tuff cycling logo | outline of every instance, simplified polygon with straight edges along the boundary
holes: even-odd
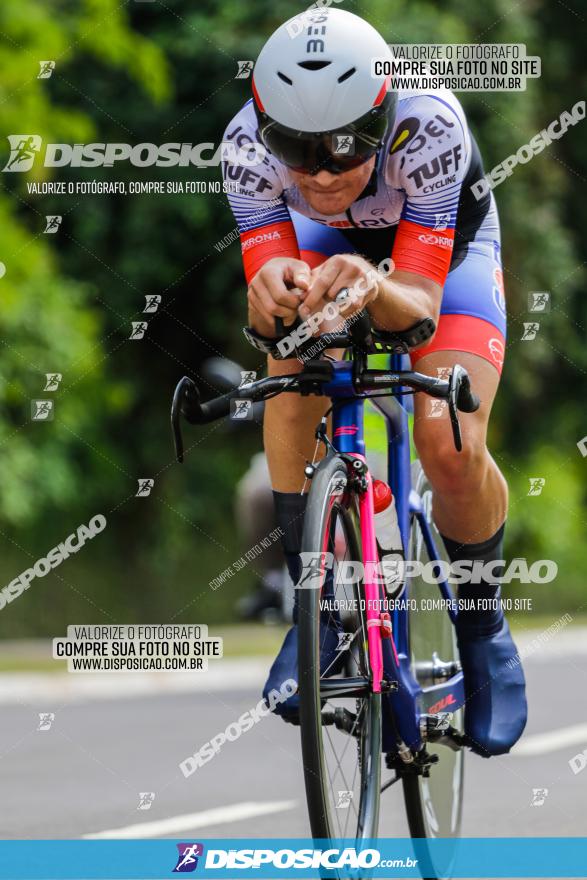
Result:
[[[11,150],[10,157],[2,171],[16,171],[25,172],[30,170],[34,164],[35,158],[41,147],[42,143],[41,137],[37,135],[7,135]]]
[[[261,143],[246,143],[238,147],[230,142],[223,142],[217,145],[209,141],[201,144],[181,143],[167,143],[160,145],[147,142],[134,145],[122,143],[97,143],[81,144],[49,143],[44,146],[43,167],[113,167],[115,163],[128,161],[133,167],[187,167],[191,165],[199,167],[215,167],[224,162],[251,168],[262,164],[267,152]],[[3,172],[25,172],[31,170],[37,156],[41,154],[42,138],[38,135],[7,135],[11,151]]]
[[[198,864],[198,860],[203,854],[204,848],[202,843],[178,843],[177,846],[179,853],[177,863],[172,872],[182,873],[195,871]]]

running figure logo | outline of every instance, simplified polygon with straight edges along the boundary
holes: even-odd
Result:
[[[62,222],[62,215],[46,215],[46,226],[43,233],[56,233],[60,226]]]
[[[353,633],[344,631],[337,633],[338,640],[338,644],[336,648],[336,652],[348,651],[351,647],[351,645],[357,633]]]
[[[37,728],[38,731],[45,731],[50,730],[53,722],[55,718],[55,713],[49,712],[39,712],[39,725]]]
[[[447,228],[450,221],[451,217],[450,213],[435,213],[435,223],[433,227],[435,231],[445,231]]]
[[[49,60],[39,61],[40,71],[36,78],[50,78],[55,68],[55,61]]]
[[[302,572],[296,588],[313,589],[320,589],[322,585],[325,570],[332,568],[334,557],[331,552],[321,552],[305,551],[300,553],[300,558],[302,565]]]
[[[37,399],[31,401],[31,419],[34,421],[52,421],[54,416],[53,408],[54,404],[54,400],[41,400]]]
[[[536,478],[529,478],[530,483],[530,487],[527,496],[538,496],[541,494],[546,482],[545,478],[540,477]]]
[[[253,70],[253,60],[238,60],[238,70],[235,79],[248,79],[251,74]]]
[[[155,313],[160,305],[162,299],[161,295],[146,295],[145,298],[145,307],[143,310],[144,313]]]
[[[351,156],[355,155],[355,142],[354,135],[346,134],[333,134],[333,145],[332,149],[334,154],[342,154]]]
[[[43,391],[56,391],[59,389],[59,385],[62,380],[62,373],[45,373],[46,381]]]
[[[24,172],[31,169],[36,155],[40,149],[42,141],[40,136],[36,135],[8,135],[11,152],[9,159],[3,170],[4,171],[19,172]]]
[[[429,418],[442,418],[445,414],[447,407],[447,402],[443,400],[437,399],[431,399],[427,401],[428,405],[428,414],[427,414]]]
[[[231,413],[230,417],[235,420],[252,420],[253,416],[252,401],[247,399],[236,399],[231,401]]]
[[[155,796],[155,792],[139,792],[139,802],[137,810],[149,810],[154,802]]]
[[[521,341],[531,341],[535,339],[538,333],[540,325],[538,322],[523,322],[523,332],[521,337]]]
[[[198,863],[198,858],[203,855],[203,844],[199,843],[179,843],[177,846],[179,853],[178,860],[173,872],[194,872]]]
[[[148,326],[148,322],[144,321],[139,321],[137,322],[131,322],[132,326],[131,334],[128,338],[132,340],[139,340],[143,338]]]
[[[550,311],[550,293],[543,291],[535,291],[528,294],[528,310],[531,312],[546,312]]]

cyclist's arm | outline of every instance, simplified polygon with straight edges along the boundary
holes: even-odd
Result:
[[[438,282],[413,272],[397,270],[389,277],[379,281],[377,296],[366,306],[376,327],[386,330],[406,330],[422,319],[431,317],[437,325],[443,289]]]
[[[453,95],[449,103],[431,96],[418,96],[413,99],[409,113],[419,119],[419,134],[394,153],[393,149],[388,158],[387,177],[407,194],[391,255],[396,268],[392,275],[380,282],[378,295],[368,308],[376,324],[387,329],[405,329],[423,317],[431,317],[437,322],[444,285],[450,266],[454,242],[458,206],[462,182],[465,176],[470,154],[470,140],[463,111]]]
[[[282,195],[283,185],[276,166],[271,156],[267,156],[262,164],[249,168],[239,166],[237,158],[227,159],[222,166],[224,181],[238,191],[230,191],[227,196],[239,229],[244,271],[248,287],[249,324],[263,335],[274,336],[274,317],[278,316],[290,320],[295,317],[299,300],[291,288],[303,288],[309,278],[309,268],[301,260],[296,236],[289,212]],[[245,144],[255,140],[255,126],[251,118],[252,109],[247,104],[228,125],[222,142],[230,143],[239,149]]]

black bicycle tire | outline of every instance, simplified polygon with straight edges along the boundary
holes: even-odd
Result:
[[[319,683],[319,590],[300,589],[298,599],[298,648],[301,740],[306,796],[312,836],[316,839],[330,839],[334,837],[326,788],[327,783],[321,733],[321,709]],[[358,811],[363,820],[358,829],[357,839],[371,839],[377,836],[379,816],[381,761],[381,694],[372,694],[369,700],[368,764],[363,760],[361,772],[361,800]],[[325,501],[330,495],[330,488],[336,475],[347,478],[347,466],[338,456],[332,455],[323,460],[314,475],[306,509],[302,541],[302,550],[314,551],[321,543],[325,525]],[[360,538],[356,533],[350,536],[354,542],[353,552],[360,561]]]

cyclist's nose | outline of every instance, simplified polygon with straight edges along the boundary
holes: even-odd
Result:
[[[319,186],[327,188],[331,185],[338,180],[338,175],[333,174],[325,169],[321,169],[317,174],[313,176],[313,180],[317,182]]]

